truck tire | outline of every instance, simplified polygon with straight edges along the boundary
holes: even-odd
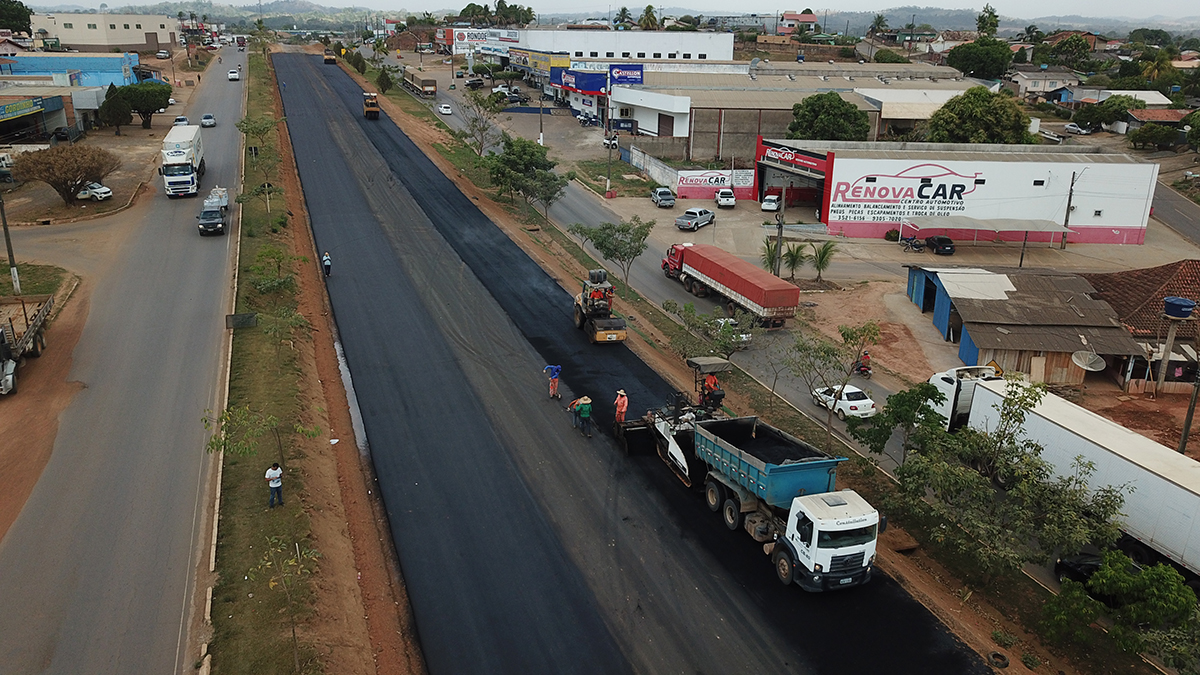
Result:
[[[715,513],[721,510],[721,507],[724,500],[724,490],[722,485],[709,479],[705,484],[705,499],[708,506],[709,510]]]
[[[662,270],[664,274],[667,278],[671,278],[671,274],[670,269],[668,265],[664,263],[662,266]]]
[[[1135,563],[1140,566],[1149,566],[1155,561],[1155,557],[1146,547],[1136,540],[1127,536],[1117,542],[1117,548],[1126,554]]]
[[[792,584],[794,580],[794,562],[790,553],[784,545],[776,543],[772,556],[772,561],[778,578],[781,583],[786,586]]]
[[[30,350],[26,353],[29,357],[40,357],[45,347],[45,340],[43,332],[39,331],[31,342]]]
[[[577,304],[574,308],[574,323],[576,328],[582,330],[585,322],[585,319],[581,310]]]
[[[729,497],[723,502],[722,511],[722,517],[724,522],[728,529],[735,531],[741,529],[743,521],[743,515],[740,510],[740,505],[737,499],[733,497]]]

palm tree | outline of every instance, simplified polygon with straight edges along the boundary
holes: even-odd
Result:
[[[782,263],[783,267],[787,268],[789,272],[789,279],[794,281],[796,270],[804,266],[811,257],[805,252],[803,247],[799,245],[791,244],[785,250],[783,254]]]
[[[774,271],[776,257],[777,243],[775,239],[769,236],[764,238],[763,242],[763,246],[760,257],[760,263],[764,269],[770,272]]]
[[[1147,63],[1143,69],[1143,76],[1151,81],[1155,81],[1164,76],[1177,72],[1171,61],[1170,55],[1164,50],[1159,50],[1154,60]]]
[[[647,5],[637,21],[637,25],[644,30],[657,30],[659,26],[658,18],[656,17],[654,7],[651,5]]]
[[[834,254],[838,252],[837,244],[832,241],[827,241],[818,247],[815,242],[810,243],[813,252],[809,260],[816,271],[817,275],[815,280],[819,283],[822,279],[822,274],[831,264]]]
[[[183,11],[179,11],[177,15],[178,20],[182,22],[185,16],[184,12]]]
[[[633,23],[633,18],[627,7],[621,7],[614,19],[614,24]]]
[[[872,37],[876,36],[879,32],[885,31],[888,27],[888,22],[886,18],[883,14],[876,14],[871,23],[868,32]]]

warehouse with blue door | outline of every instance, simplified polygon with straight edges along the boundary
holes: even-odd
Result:
[[[1055,271],[1009,268],[928,267],[911,265],[908,272],[907,296],[922,312],[931,314],[933,325],[945,340],[959,345],[958,356],[965,365],[994,365],[1005,371],[1024,373],[1031,381],[1080,386],[1088,374],[1070,358],[1074,352],[1089,351],[1103,357],[1109,367],[1125,362],[1125,358],[1142,352],[1111,306],[1096,297],[1098,291],[1080,275]],[[1117,373],[1107,371],[1093,375],[1116,379]]]

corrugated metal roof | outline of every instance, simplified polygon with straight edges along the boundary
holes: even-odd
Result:
[[[900,143],[881,143],[842,141],[808,141],[784,139],[766,139],[783,146],[814,151],[826,150],[835,152],[838,158],[891,159],[940,161],[981,161],[1028,162],[1142,164],[1142,160],[1098,146],[1082,145],[1019,145]]]
[[[698,90],[659,90],[660,93],[678,96],[687,96],[691,98],[691,107],[695,109],[712,108],[770,110],[791,110],[795,104],[801,102],[804,98],[823,92],[811,91],[770,91],[749,93],[745,91],[725,90],[702,91]],[[860,96],[852,92],[837,91],[839,96],[864,111],[874,111],[878,108],[873,106]]]
[[[1051,326],[1016,326],[969,322],[964,322],[964,326],[976,346],[982,349],[1016,350],[1058,352],[1072,352],[1093,349],[1099,354],[1120,355],[1142,354],[1143,350],[1123,328],[1092,327],[1086,326],[1055,327]],[[1086,345],[1080,337],[1087,339]]]
[[[909,103],[883,102],[881,108],[880,118],[886,120],[927,120],[943,107],[943,103]]]

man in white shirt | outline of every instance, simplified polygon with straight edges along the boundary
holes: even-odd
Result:
[[[271,467],[266,471],[265,478],[268,483],[270,491],[269,508],[273,508],[277,498],[279,505],[283,506],[282,491],[282,470],[278,463],[273,463]]]

